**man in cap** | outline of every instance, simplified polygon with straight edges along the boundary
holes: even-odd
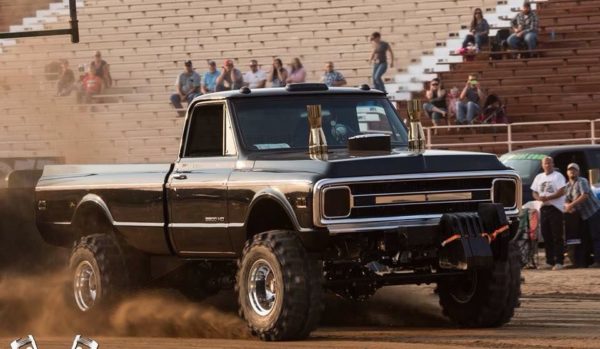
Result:
[[[230,59],[226,59],[221,69],[221,72],[219,76],[216,81],[216,91],[236,90],[241,88],[244,82],[242,73],[234,67],[234,62]]]
[[[203,94],[211,93],[216,91],[216,81],[220,74],[216,67],[216,62],[212,60],[208,60],[208,71],[204,73],[202,83],[201,90]]]
[[[542,159],[542,164],[543,172],[537,175],[532,183],[531,188],[535,200],[541,201],[542,205],[540,211],[541,231],[544,239],[546,254],[546,259],[547,267],[553,270],[558,270],[563,269],[564,253],[564,242],[563,213],[565,201],[565,190],[566,182],[564,176],[559,172],[554,170],[554,165],[552,157],[547,156]]]
[[[578,214],[583,221],[584,229],[582,229],[581,244],[575,254],[575,261],[573,261],[576,266],[586,266],[586,255],[587,246],[584,245],[591,238],[593,244],[594,262],[591,267],[600,268],[600,201],[591,190],[589,183],[586,178],[581,177],[579,165],[575,163],[572,163],[567,166],[567,174],[569,178],[566,188],[566,197],[565,212],[574,213]]]
[[[186,114],[183,110],[182,101],[189,103],[196,97],[200,95],[200,91],[201,79],[199,74],[194,71],[191,60],[189,60],[184,62],[185,70],[177,78],[175,84],[177,93],[171,95],[170,100],[174,107],[177,109],[180,116],[184,116]]]

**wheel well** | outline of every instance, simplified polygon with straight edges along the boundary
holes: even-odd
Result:
[[[275,229],[294,230],[294,226],[288,214],[281,204],[272,199],[262,199],[253,206],[246,225],[247,239],[251,238],[255,235],[262,232]]]
[[[85,236],[95,234],[104,234],[112,230],[112,224],[105,211],[100,207],[97,204],[89,202],[90,203],[84,203],[76,210],[73,222],[73,226],[76,234],[75,239]]]

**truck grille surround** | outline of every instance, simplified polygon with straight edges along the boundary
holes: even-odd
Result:
[[[314,208],[315,225],[322,226],[339,223],[353,223],[398,220],[407,220],[440,218],[444,213],[477,212],[479,203],[503,203],[507,216],[518,214],[521,203],[521,180],[515,172],[488,173],[484,174],[478,173],[444,174],[421,176],[420,178],[408,176],[395,176],[330,179],[321,180],[315,185]],[[344,214],[332,215],[331,212],[343,212]]]

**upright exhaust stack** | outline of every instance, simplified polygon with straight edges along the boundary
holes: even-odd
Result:
[[[322,122],[321,105],[307,105],[308,119],[310,127],[309,142],[309,151],[310,155],[322,156],[327,154],[328,147],[327,143],[322,127]]]
[[[408,143],[409,150],[418,153],[423,153],[425,150],[425,137],[423,127],[421,123],[422,101],[418,99],[413,99],[408,102],[407,110],[409,118],[408,131],[409,140]]]

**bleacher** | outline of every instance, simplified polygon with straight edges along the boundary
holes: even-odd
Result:
[[[537,57],[516,59],[508,57],[500,60],[491,60],[485,52],[478,55],[475,61],[451,64],[450,71],[439,74],[447,90],[454,86],[463,89],[468,73],[477,73],[482,86],[487,92],[499,95],[506,104],[511,127],[512,150],[537,145],[551,145],[581,143],[589,143],[592,136],[592,127],[589,121],[600,119],[599,99],[600,95],[597,91],[600,86],[600,41],[597,35],[600,30],[600,0],[550,0],[537,3],[537,12],[540,19],[540,30],[538,37]],[[507,127],[497,126],[474,130],[463,128],[458,133],[454,130],[440,129],[439,135],[433,137],[432,144],[442,144],[449,148],[490,151],[502,154],[508,150],[508,144],[487,144],[491,142],[508,142]],[[596,129],[600,123],[594,123]]]
[[[374,31],[380,31],[393,48],[396,58],[396,68],[388,70],[387,79],[421,58],[424,50],[430,50],[469,20],[475,7],[493,8],[498,0],[446,0],[406,1],[330,0],[326,1],[254,0],[87,0],[79,10],[81,43],[74,45],[65,37],[42,37],[17,40],[16,45],[5,45],[0,56],[0,112],[3,118],[0,134],[0,155],[65,155],[70,162],[142,162],[171,161],[176,155],[182,123],[168,102],[175,76],[182,70],[182,61],[192,59],[199,71],[205,70],[205,60],[231,58],[242,71],[247,70],[247,62],[254,57],[267,71],[274,57],[280,57],[286,63],[299,56],[307,69],[308,81],[319,81],[325,61],[333,60],[352,86],[371,81],[371,68],[367,62],[372,48],[367,37]],[[103,96],[95,98],[92,105],[81,106],[75,103],[74,97],[54,97],[54,83],[46,80],[43,69],[48,62],[62,58],[69,59],[71,68],[90,62],[95,50],[102,50],[103,58],[110,63],[115,85]],[[69,18],[64,14],[55,21],[45,21],[44,29],[65,28]]]

